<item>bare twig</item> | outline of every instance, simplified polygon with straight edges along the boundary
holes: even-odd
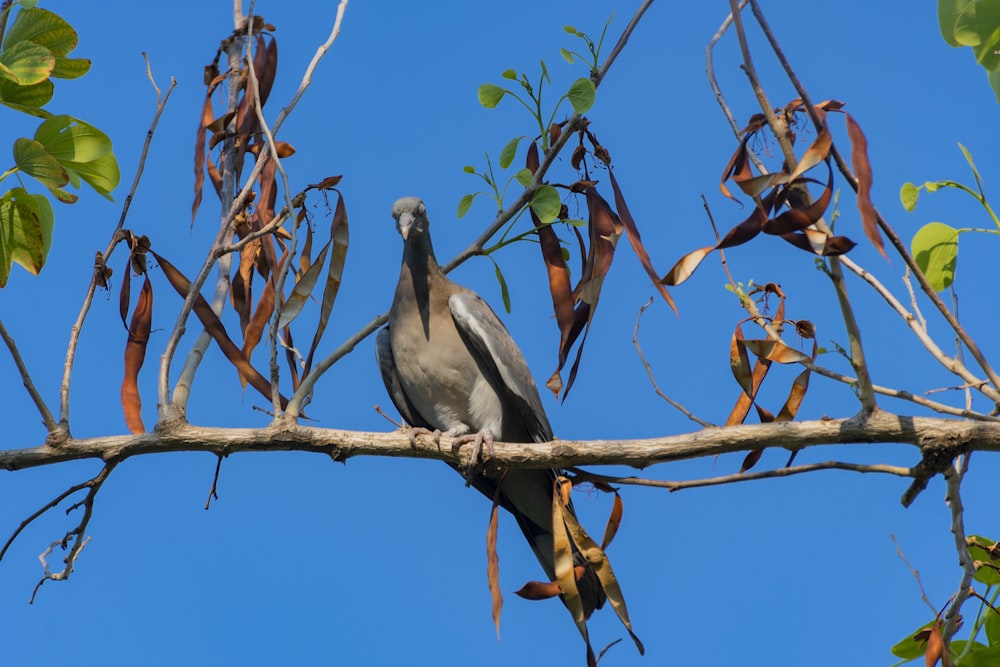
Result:
[[[703,427],[709,427],[715,425],[698,417],[688,410],[680,403],[672,399],[663,392],[658,385],[650,365],[646,359],[640,346],[638,340],[638,334],[641,318],[646,309],[650,307],[654,300],[651,296],[645,305],[641,306],[637,314],[636,321],[634,328],[632,342],[645,369],[656,394],[665,401],[683,414],[689,419],[697,423]]]
[[[897,554],[906,565],[911,572],[917,584],[921,594],[921,598],[929,608],[933,616],[936,618],[939,612],[931,602],[926,593],[921,581],[919,573],[912,565],[904,554],[898,542],[893,534],[889,535],[895,545],[897,550]]]
[[[154,85],[157,93],[157,106],[145,139],[131,187],[123,203],[121,214],[110,241],[99,262],[95,265],[93,274],[79,313],[72,327],[63,369],[63,374],[60,390],[60,427],[68,434],[69,428],[69,395],[71,378],[75,355],[80,333],[99,283],[105,278],[103,273],[105,264],[112,254],[119,241],[123,238],[121,232],[123,228],[133,199],[141,180],[152,139],[161,116],[177,81],[171,77],[171,82],[161,99],[159,88]]]
[[[101,471],[92,479],[72,487],[25,520],[7,542],[0,554],[0,558],[20,532],[29,524],[50,509],[56,506],[63,500],[77,491],[87,488],[88,492],[83,500],[71,506],[66,512],[82,507],[83,514],[77,526],[66,533],[64,537],[52,543],[39,557],[43,570],[43,576],[34,589],[29,603],[33,603],[36,594],[43,583],[48,580],[67,580],[73,572],[79,554],[90,540],[85,534],[93,513],[94,500],[101,487],[117,464],[117,460],[106,461]],[[64,568],[55,574],[50,571],[46,558],[57,545],[70,551],[64,559]]]
[[[883,464],[870,465],[835,461],[824,462],[750,473],[738,473],[710,478],[682,481],[665,481],[631,477],[619,477],[595,474],[575,467],[565,468],[581,480],[617,484],[664,488],[672,492],[686,489],[713,486],[755,480],[785,477],[822,470],[843,470],[864,473],[874,473],[889,474],[904,477],[913,477],[913,469]]]
[[[217,465],[216,465],[210,489],[204,507],[205,510],[209,510],[212,499],[218,500],[217,486],[221,469],[221,467],[224,456],[220,454],[217,457]]]
[[[945,470],[944,475],[947,485],[946,503],[949,508],[951,516],[951,528],[958,557],[963,573],[951,605],[946,613],[942,636],[947,644],[958,629],[961,608],[971,592],[971,587],[976,568],[970,553],[964,526],[964,509],[961,497],[961,483],[964,476],[961,459],[957,459]]]
[[[4,341],[10,352],[20,375],[24,386],[39,412],[49,434],[54,435],[58,429],[58,424],[34,385],[26,366],[14,341],[0,319],[0,336]]]

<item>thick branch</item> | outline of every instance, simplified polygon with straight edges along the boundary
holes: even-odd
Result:
[[[900,416],[878,411],[870,415],[848,419],[774,423],[705,429],[683,434],[648,439],[583,441],[557,440],[547,443],[496,443],[490,465],[517,468],[560,468],[583,465],[624,465],[639,468],[665,462],[705,457],[766,447],[778,447],[794,451],[817,445],[872,443],[902,443],[921,447],[924,456],[946,459],[971,450],[1000,451],[1000,423],[950,420],[940,418]],[[465,468],[469,463],[469,447],[452,453],[452,438],[442,437],[439,444],[421,435],[412,446],[409,437],[401,432],[379,433],[282,425],[259,429],[200,427],[178,422],[151,433],[70,440],[58,447],[46,446],[0,452],[0,467],[13,470],[88,458],[118,460],[137,455],[187,451],[227,455],[238,452],[299,451],[323,453],[340,462],[356,456],[379,456],[442,460]]]

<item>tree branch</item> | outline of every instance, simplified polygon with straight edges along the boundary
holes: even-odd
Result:
[[[659,463],[712,456],[757,448],[778,447],[793,451],[819,445],[841,445],[865,443],[897,443],[918,446],[924,457],[945,460],[971,450],[1000,451],[1000,422],[980,422],[896,415],[880,411],[855,418],[745,425],[710,429],[648,439],[587,441],[557,440],[546,443],[496,443],[488,464],[513,468],[560,468],[585,465],[623,465],[642,468]],[[182,451],[227,455],[240,452],[295,451],[323,453],[340,462],[359,455],[441,460],[464,468],[470,464],[470,448],[452,452],[453,438],[417,437],[412,445],[408,434],[397,432],[383,433],[314,428],[284,423],[261,429],[202,427],[174,421],[148,433],[70,440],[58,447],[42,446],[24,449],[0,451],[0,468],[15,470],[83,459],[122,460],[131,456]]]

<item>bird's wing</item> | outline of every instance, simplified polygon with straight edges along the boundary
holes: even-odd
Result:
[[[467,290],[460,290],[450,296],[448,302],[452,317],[461,336],[486,373],[493,374],[493,386],[502,393],[501,400],[513,407],[522,421],[525,430],[535,442],[546,442],[552,440],[552,430],[544,411],[534,380],[521,352],[505,327],[487,303],[475,293]]]
[[[406,422],[411,426],[427,428],[433,428],[419,413],[406,395],[399,377],[391,345],[389,326],[385,326],[378,332],[376,339],[376,358],[384,384],[391,399],[397,410]]]

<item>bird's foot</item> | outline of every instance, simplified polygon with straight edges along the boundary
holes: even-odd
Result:
[[[491,458],[495,455],[493,434],[488,430],[484,430],[477,433],[463,435],[456,437],[452,446],[452,452],[457,454],[462,446],[473,442],[473,449],[470,455],[465,474],[466,480],[466,486],[470,486],[475,466],[479,461],[485,449],[486,454],[485,459]]]
[[[438,447],[440,447],[440,440],[442,435],[441,431],[437,429],[431,430],[424,427],[413,426],[404,427],[407,432],[410,442],[412,448],[416,448],[416,437],[419,435],[426,435],[430,436]]]

